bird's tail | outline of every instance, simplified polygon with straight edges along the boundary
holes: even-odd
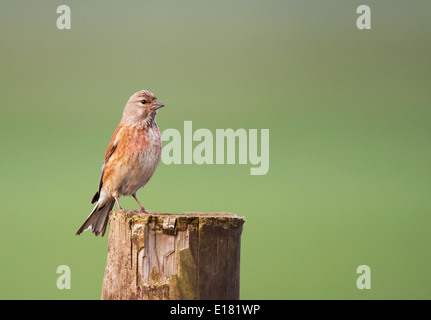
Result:
[[[80,235],[81,233],[91,227],[93,233],[97,236],[100,234],[104,236],[107,226],[109,219],[109,214],[115,204],[115,200],[111,200],[100,206],[98,202],[86,220],[76,233],[76,235]]]

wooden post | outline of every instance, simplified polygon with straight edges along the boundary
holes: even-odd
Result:
[[[240,247],[242,228],[245,218],[229,213],[208,213],[163,214],[159,213],[143,214],[135,212],[117,211],[111,213],[108,252],[102,294],[102,299],[141,299],[145,300],[162,299],[170,300],[175,299],[239,299],[240,261]]]

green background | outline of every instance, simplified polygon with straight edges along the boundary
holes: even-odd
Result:
[[[74,234],[92,209],[90,200],[97,187],[102,160],[111,135],[120,120],[123,106],[133,92],[143,89],[153,91],[166,106],[157,116],[160,129],[175,128],[182,132],[184,120],[192,120],[194,129],[239,128],[270,129],[270,166],[267,176],[250,176],[250,165],[160,165],[149,184],[138,192],[138,196],[148,210],[167,212],[200,211],[204,212],[225,211],[246,216],[242,240],[241,273],[241,299],[431,299],[431,237],[430,232],[431,150],[431,42],[430,2],[421,1],[192,1],[73,1],[2,1],[0,5],[1,74],[0,119],[1,164],[0,169],[0,299],[100,299],[108,238],[95,238],[89,231],[78,237]],[[372,29],[361,31],[356,28],[357,8],[361,3],[371,6]],[[61,3],[71,6],[72,30],[58,30],[56,9]],[[356,268],[364,264],[371,267],[371,290],[358,290]],[[71,290],[57,290],[57,266],[71,266]],[[138,209],[133,199],[122,199],[125,208]]]

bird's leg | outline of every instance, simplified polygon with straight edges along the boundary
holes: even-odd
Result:
[[[136,194],[134,194],[132,195],[137,202],[140,207],[141,208],[140,213],[148,213],[139,201],[136,196]]]
[[[119,202],[117,197],[114,196],[115,201],[117,204],[119,210],[122,211],[124,210],[121,206]]]

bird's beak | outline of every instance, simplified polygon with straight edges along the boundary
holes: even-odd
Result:
[[[160,108],[164,107],[164,104],[158,101],[155,101],[152,105],[152,109],[155,110],[159,109]]]

